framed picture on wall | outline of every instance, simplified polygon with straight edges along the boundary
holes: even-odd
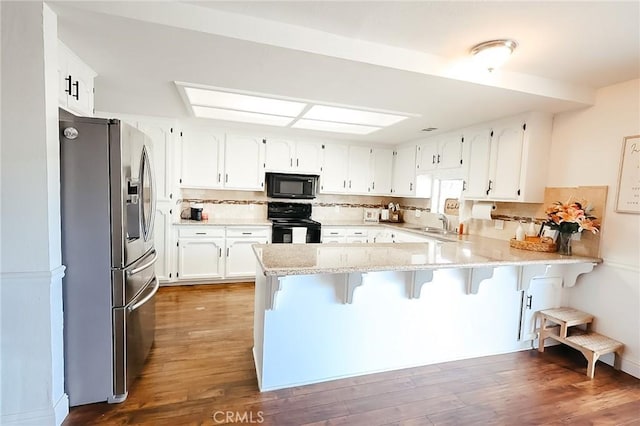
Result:
[[[631,213],[640,214],[640,135],[625,137],[623,141],[622,152],[618,182],[615,211],[621,213]]]

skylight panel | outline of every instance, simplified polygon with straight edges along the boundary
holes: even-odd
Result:
[[[306,103],[282,100],[264,97],[240,94],[213,90],[188,87],[184,87],[185,93],[191,105],[214,107],[259,113],[292,117],[297,117],[307,105]]]
[[[284,127],[290,124],[293,119],[292,117],[286,117],[275,115],[263,114],[251,112],[240,111],[200,106],[192,106],[194,115],[199,118],[205,118],[259,124]]]
[[[400,115],[360,110],[348,108],[319,105],[314,105],[303,116],[302,118],[326,121],[355,124],[384,127],[392,125],[410,117]]]
[[[324,131],[333,132],[366,135],[381,129],[380,127],[367,126],[363,125],[351,124],[326,121],[304,119],[300,119],[290,126],[293,128]]]

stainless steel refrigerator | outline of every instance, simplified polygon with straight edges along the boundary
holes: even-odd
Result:
[[[155,296],[159,285],[153,267],[156,257],[153,241],[153,225],[155,213],[155,198],[148,137],[138,130],[118,120],[76,117],[61,113],[60,125],[62,251],[63,263],[66,267],[63,288],[65,375],[65,388],[72,406],[102,401],[121,402],[126,399],[130,386],[143,367],[154,340],[155,324]]]

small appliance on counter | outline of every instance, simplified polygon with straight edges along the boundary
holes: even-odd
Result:
[[[190,218],[191,220],[202,221],[203,219],[203,204],[201,203],[193,203],[191,204],[190,213]]]
[[[398,204],[390,203],[389,202],[388,209],[381,209],[381,222],[394,222],[398,223],[403,221],[401,212]]]
[[[365,208],[364,211],[364,219],[363,217],[364,222],[372,222],[376,223],[379,222],[380,216],[380,210],[376,208]]]

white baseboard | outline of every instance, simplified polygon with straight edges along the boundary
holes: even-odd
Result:
[[[640,378],[640,362],[637,360],[631,359],[623,355],[621,358],[621,371],[626,373],[637,378]],[[599,360],[613,367],[613,362],[614,358],[613,354],[607,354],[602,356]],[[597,374],[597,363],[596,365],[596,376]]]
[[[69,399],[67,394],[63,393],[59,400],[54,406],[55,418],[55,422],[56,426],[60,426],[69,413]]]
[[[45,409],[20,413],[8,414],[0,416],[0,424],[4,426],[60,426],[68,414],[69,412],[69,402],[67,394],[65,392],[56,403],[52,407]]]

